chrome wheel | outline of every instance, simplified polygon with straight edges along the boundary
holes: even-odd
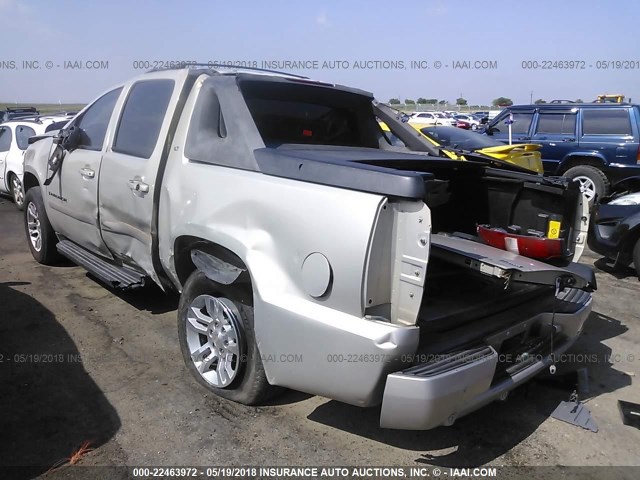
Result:
[[[590,203],[595,197],[596,193],[596,186],[592,179],[586,176],[577,176],[573,179],[578,182],[579,182],[580,188],[582,192],[587,198]]]
[[[225,298],[219,298],[208,295],[200,295],[193,300],[188,308],[186,323],[186,340],[191,359],[196,369],[205,381],[218,388],[227,388],[237,376],[242,364],[242,334],[240,314],[232,301]]]
[[[42,232],[39,217],[38,211],[36,205],[32,202],[30,202],[27,208],[27,223],[30,241],[35,251],[40,252],[42,245]]]
[[[21,183],[17,176],[13,174],[12,179],[12,191],[15,204],[21,207],[24,202],[24,194]]]

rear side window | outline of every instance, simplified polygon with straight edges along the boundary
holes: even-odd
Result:
[[[539,113],[538,122],[536,129],[536,133],[551,134],[574,134],[576,125],[576,114],[572,113]]]
[[[0,127],[0,152],[4,152],[9,151],[11,145],[12,137],[12,133],[10,128],[6,127]]]
[[[583,135],[632,135],[631,125],[628,110],[619,108],[617,109],[592,109],[583,109]]]
[[[19,125],[16,129],[16,140],[19,150],[25,150],[28,146],[28,139],[36,134],[34,129],[30,127],[23,125]]]
[[[81,133],[79,147],[91,150],[101,150],[103,145],[106,132],[114,107],[123,88],[119,88],[104,95],[94,102],[84,113],[75,125],[81,129]]]
[[[160,79],[137,82],[133,85],[126,101],[116,134],[113,151],[142,158],[150,158],[158,141],[159,134],[175,85],[173,80]]]
[[[533,113],[523,113],[513,112],[512,134],[528,134],[533,117]],[[499,117],[499,119],[492,127],[498,132],[508,132],[508,125],[504,123],[509,120],[509,112]]]

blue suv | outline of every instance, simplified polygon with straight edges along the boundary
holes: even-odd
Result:
[[[640,174],[640,106],[631,104],[567,103],[552,103],[536,105],[522,105],[507,107],[487,125],[485,133],[503,142],[508,142],[508,122],[512,116],[512,142],[517,143],[534,143],[542,145],[541,151],[545,172],[554,175],[563,175],[579,181],[590,203],[609,194],[611,184],[628,177]]]

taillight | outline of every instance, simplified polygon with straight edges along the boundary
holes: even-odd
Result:
[[[637,153],[637,163],[639,163],[640,165],[640,145],[639,145]]]
[[[512,234],[502,229],[478,225],[477,230],[480,237],[489,245],[498,248],[531,258],[542,259],[548,259],[562,257],[564,250],[564,240],[557,238],[548,238],[525,235]]]

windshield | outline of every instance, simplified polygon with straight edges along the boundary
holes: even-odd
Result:
[[[450,147],[455,149],[474,150],[497,146],[503,146],[504,144],[483,135],[454,127],[435,127],[425,127],[421,129],[421,132],[441,145],[446,147]]]

